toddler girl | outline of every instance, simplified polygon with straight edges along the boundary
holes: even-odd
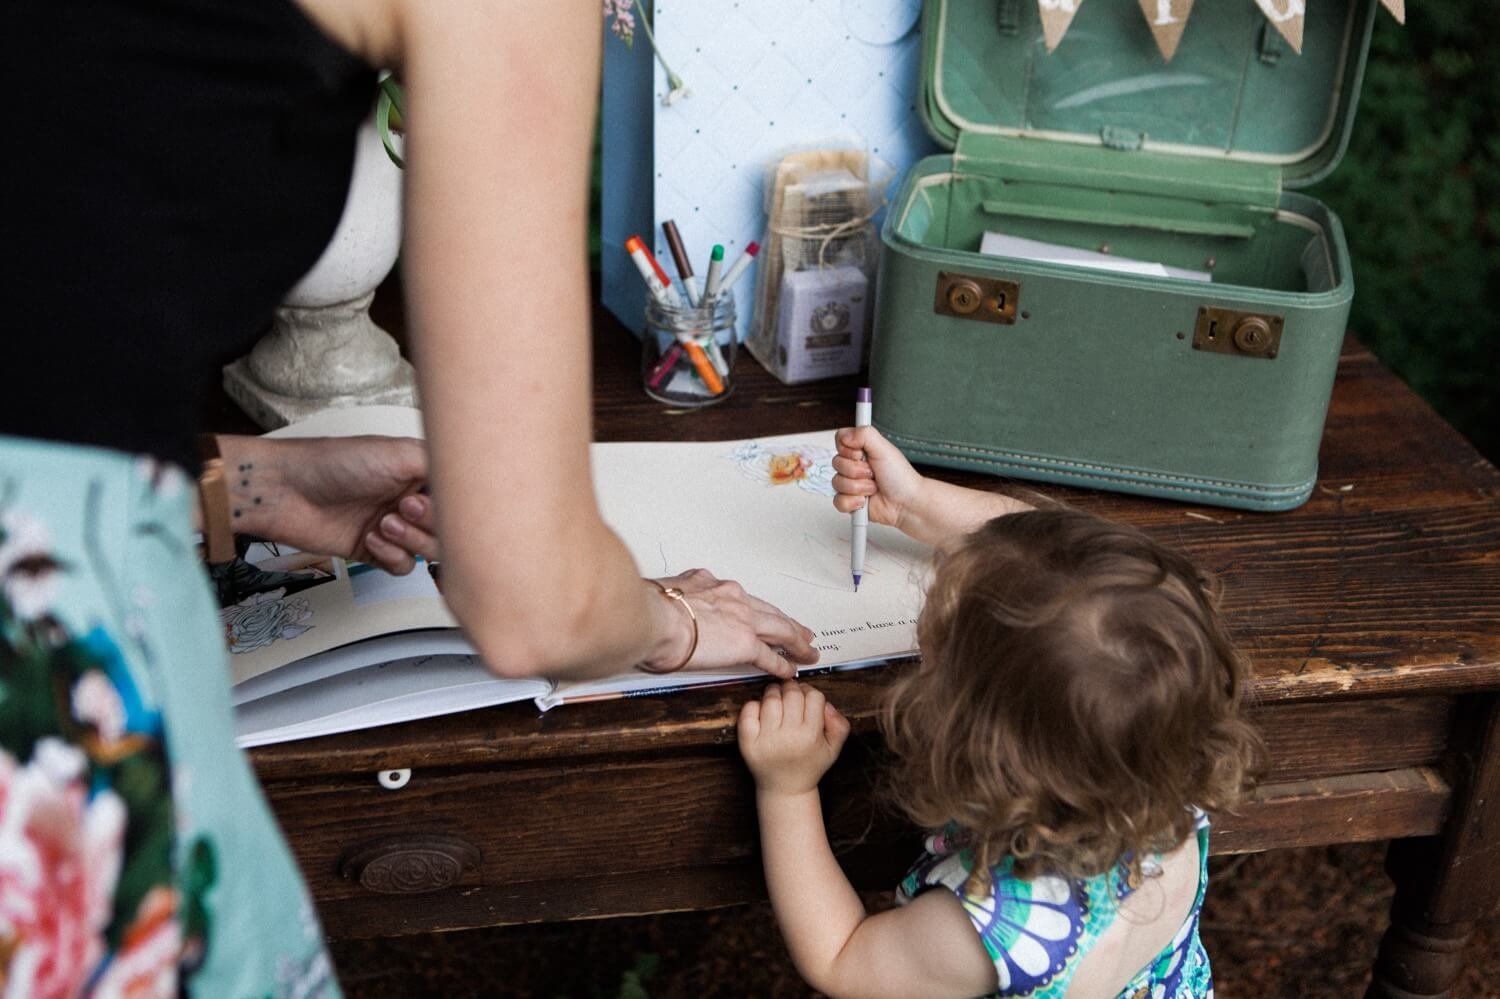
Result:
[[[922,665],[894,685],[881,723],[895,762],[892,780],[895,801],[914,823],[937,831],[897,891],[898,908],[869,916],[834,858],[823,828],[817,784],[843,745],[850,726],[817,690],[788,681],[744,706],[738,742],[756,783],[766,882],[793,960],[810,985],[833,996],[970,997],[980,995],[1173,999],[1213,995],[1209,965],[1197,931],[1207,874],[1208,810],[1228,808],[1242,792],[1261,752],[1258,738],[1239,712],[1247,668],[1229,640],[1204,577],[1181,555],[1168,551],[1137,530],[1068,509],[1035,510],[1013,499],[924,478],[872,427],[839,431],[835,506],[846,513],[868,502],[871,518],[939,548],[938,566],[917,626]]]

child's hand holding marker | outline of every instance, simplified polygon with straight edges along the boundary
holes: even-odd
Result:
[[[872,426],[839,429],[836,433],[837,456],[831,461],[836,474],[833,480],[835,492],[834,505],[841,513],[851,513],[867,505],[871,521],[900,529],[904,508],[917,499],[926,480],[915,470],[902,453]]]
[[[831,461],[835,472],[833,506],[842,513],[850,513],[867,504],[870,519],[878,524],[893,526],[915,539],[937,547],[946,547],[992,518],[1033,508],[1031,504],[1010,496],[961,487],[919,474],[900,450],[871,426],[842,428],[834,435],[838,453]]]

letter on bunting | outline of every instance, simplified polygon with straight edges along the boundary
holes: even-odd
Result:
[[[1083,0],[1037,0],[1047,49],[1051,53],[1062,39]]]
[[[1139,0],[1141,9],[1149,25],[1156,43],[1165,61],[1171,62],[1177,48],[1193,5],[1193,0]]]

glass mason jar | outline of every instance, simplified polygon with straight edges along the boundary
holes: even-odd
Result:
[[[737,349],[735,334],[736,312],[732,293],[725,289],[707,306],[672,306],[648,297],[642,341],[642,379],[646,395],[673,407],[700,407],[714,404],[728,397],[733,389],[733,370]]]

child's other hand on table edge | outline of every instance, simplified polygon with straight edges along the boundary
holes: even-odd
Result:
[[[767,686],[761,699],[747,702],[741,710],[738,725],[738,745],[756,782],[758,792],[793,795],[811,792],[836,759],[850,731],[849,721],[814,688],[790,680]]]

